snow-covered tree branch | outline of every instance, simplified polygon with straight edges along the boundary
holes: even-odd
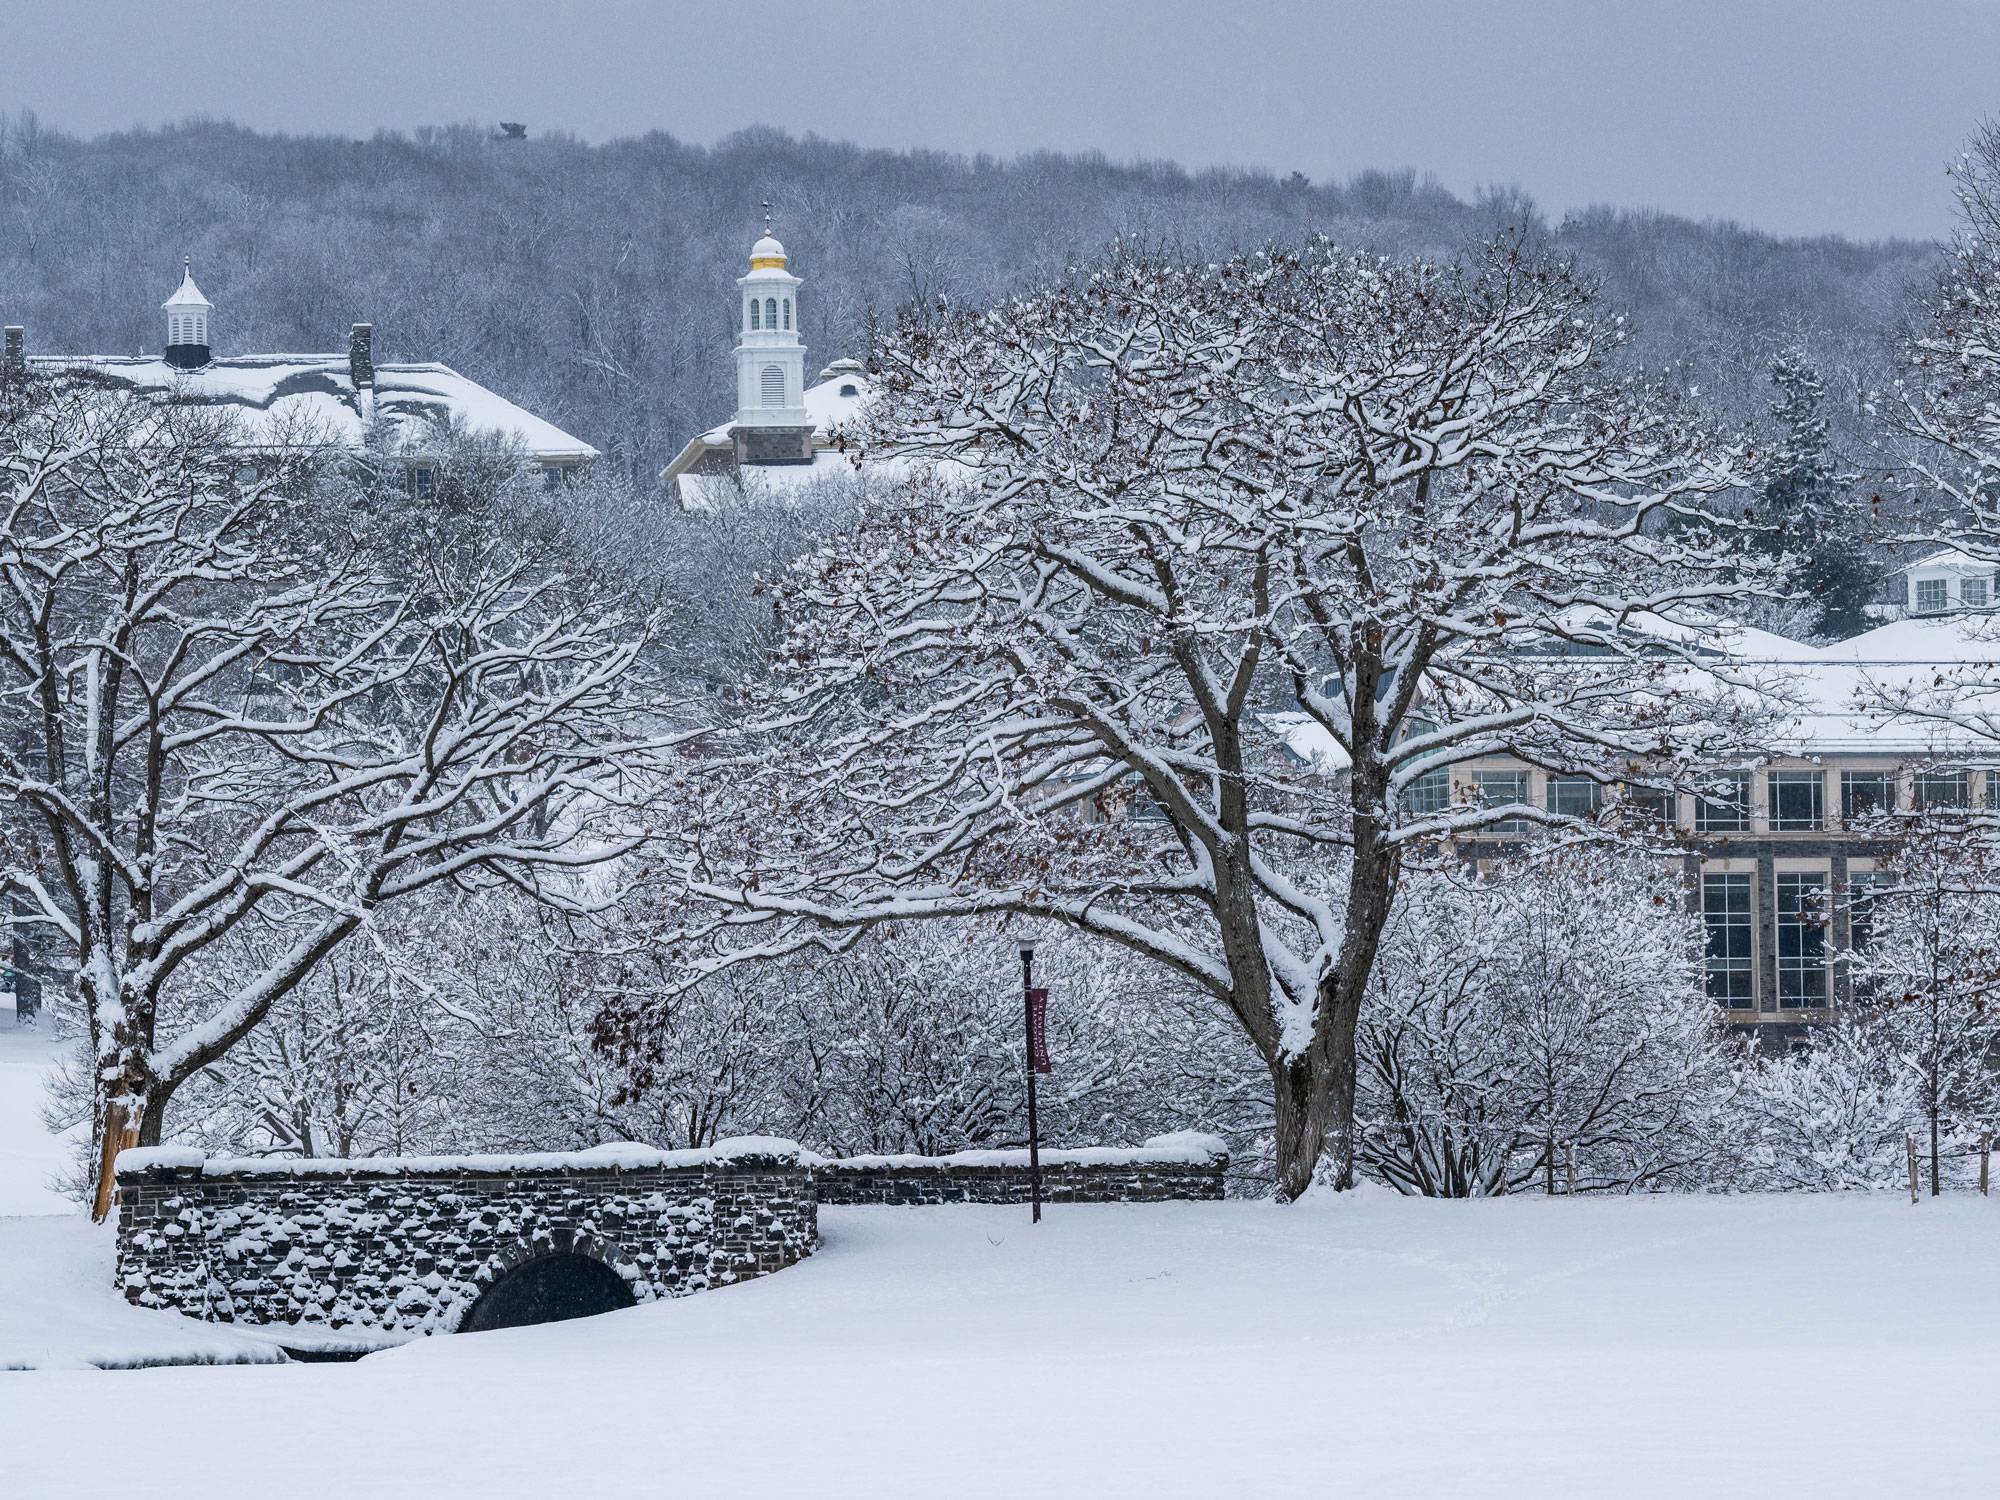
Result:
[[[0,880],[27,899],[25,916],[67,946],[98,1072],[103,1173],[121,1145],[156,1141],[173,1091],[242,1040],[378,907],[434,885],[505,882],[553,901],[581,900],[573,872],[618,854],[630,840],[598,826],[625,795],[620,775],[637,754],[634,672],[650,623],[565,596],[558,577],[516,556],[419,553],[392,537],[350,537],[338,506],[320,506],[321,456],[246,452],[200,409],[115,400],[85,384],[56,379],[15,387],[0,421],[0,783],[9,805]],[[229,952],[258,955],[221,986],[196,980]],[[180,1025],[161,1028],[170,992]]]
[[[1324,243],[1191,268],[1127,249],[1034,295],[980,312],[923,309],[883,343],[873,449],[928,474],[792,572],[774,683],[753,689],[743,722],[684,783],[687,892],[723,913],[680,934],[702,970],[907,919],[987,914],[1057,922],[1144,954],[1223,1004],[1266,1062],[1276,1105],[1280,1194],[1297,1197],[1326,1151],[1335,1182],[1351,1180],[1355,1026],[1405,865],[1439,839],[1523,816],[1582,837],[1602,831],[1545,808],[1464,806],[1431,794],[1441,770],[1503,751],[1605,785],[1635,778],[1666,785],[1744,738],[1744,725],[1703,675],[1715,665],[1670,633],[1629,631],[1635,617],[1723,605],[1772,588],[1772,569],[1737,545],[1747,459],[1670,388],[1607,366],[1625,331],[1572,269],[1508,237],[1448,265],[1344,255]],[[1310,765],[1285,749],[1285,739],[1320,747]]]

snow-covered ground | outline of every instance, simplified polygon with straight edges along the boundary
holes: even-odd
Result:
[[[62,1048],[45,1024],[41,1029],[18,1028],[11,997],[0,996],[0,1215],[67,1213],[74,1205],[50,1188],[49,1179],[66,1165],[63,1144],[46,1133],[39,1112],[44,1098],[43,1077],[57,1061]]]
[[[735,1288],[569,1324],[426,1341],[348,1365],[235,1365],[103,1373],[82,1364],[272,1358],[270,1337],[127,1307],[110,1286],[110,1237],[71,1213],[0,1219],[0,1363],[42,1367],[0,1377],[0,1495],[69,1500],[114,1492],[132,1472],[157,1496],[495,1500],[553,1495],[942,1496],[1230,1497],[1268,1492],[1393,1496],[1976,1496],[1995,1492],[1992,1397],[2000,1378],[2000,1202],[1964,1195],[1914,1207],[1897,1195],[1417,1202],[1376,1190],[1290,1209],[1247,1203],[1052,1208],[1038,1229],[1020,1208],[826,1209],[822,1251],[799,1267]],[[62,1157],[31,1107],[53,1045],[12,1032],[0,1028],[0,1211],[67,1207],[41,1183]],[[105,1455],[107,1419],[127,1452]]]
[[[10,1495],[101,1495],[113,1476],[96,1453],[112,1410],[152,1495],[418,1498],[568,1495],[1227,1497],[1275,1492],[1385,1496],[1970,1496],[1994,1492],[1991,1401],[2000,1367],[2000,1297],[1993,1273],[2000,1204],[1965,1196],[1915,1207],[1893,1196],[1414,1202],[1375,1192],[1289,1210],[1249,1203],[1053,1208],[1037,1229],[1015,1208],[828,1209],[819,1256],[755,1283],[581,1322],[428,1341],[347,1365],[34,1372],[0,1379],[0,1444]],[[0,1299],[30,1298],[57,1267],[16,1255],[6,1244]]]

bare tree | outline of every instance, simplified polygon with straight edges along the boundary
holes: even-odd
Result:
[[[1433,791],[1460,762],[1503,751],[1600,785],[1641,774],[1669,782],[1740,737],[1729,710],[1702,689],[1703,660],[1671,632],[1638,637],[1626,625],[1646,612],[1725,604],[1769,587],[1715,504],[1745,478],[1744,459],[1670,391],[1605,367],[1625,332],[1569,267],[1505,238],[1450,266],[1345,255],[1323,244],[1191,268],[1124,251],[1034,296],[983,311],[909,317],[883,348],[876,451],[932,467],[937,482],[873,506],[860,530],[805,560],[791,575],[777,675],[737,740],[731,780],[688,784],[688,889],[729,914],[692,938],[709,967],[897,920],[999,912],[1059,922],[1142,952],[1224,1005],[1265,1061],[1275,1104],[1279,1193],[1305,1192],[1325,1150],[1336,1183],[1351,1181],[1355,1026],[1407,858],[1438,839],[1515,817],[1594,836],[1589,820],[1550,808],[1454,806]],[[1304,769],[1272,733],[1271,709],[1325,754]]]
[[[475,570],[391,579],[313,503],[314,461],[245,453],[200,409],[115,400],[85,384],[37,380],[11,388],[0,424],[0,790],[8,801],[0,881],[27,900],[26,920],[67,948],[97,1070],[101,1148],[96,1212],[105,1213],[117,1150],[158,1140],[173,1091],[236,1044],[381,906],[438,883],[507,882],[554,901],[578,898],[542,876],[601,862],[631,842],[596,830],[636,752],[632,669],[650,625],[563,595],[526,561],[487,556]],[[229,985],[200,987],[224,955],[254,953]]]

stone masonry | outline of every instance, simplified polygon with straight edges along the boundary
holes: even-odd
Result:
[[[171,1148],[126,1152],[118,1164],[117,1279],[129,1301],[211,1320],[431,1333],[453,1331],[485,1288],[512,1268],[544,1255],[569,1251],[598,1259],[618,1274],[642,1302],[728,1284],[789,1266],[811,1252],[818,1239],[812,1178],[793,1142],[750,1137],[702,1151],[665,1152],[631,1145],[544,1156],[333,1160],[229,1160]]]
[[[1155,1203],[1173,1200],[1222,1200],[1228,1153],[1222,1142],[1210,1136],[1185,1134],[1155,1138],[1141,1147],[1042,1151],[1043,1200],[1050,1203]],[[1030,1201],[1030,1170],[1026,1150],[963,1152],[947,1156],[877,1156],[813,1161],[818,1198],[822,1204],[911,1206],[966,1203],[1012,1204]]]

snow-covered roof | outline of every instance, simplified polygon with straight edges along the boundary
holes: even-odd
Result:
[[[1997,569],[1994,560],[1976,557],[1956,549],[1944,549],[1926,555],[1903,566],[1900,571],[1908,577],[1921,573],[1960,576],[1992,575]]]
[[[803,393],[803,404],[813,423],[814,458],[811,463],[756,465],[752,470],[763,488],[778,492],[802,489],[835,476],[855,473],[855,454],[839,449],[842,432],[860,416],[873,391],[870,378],[859,361],[845,358],[828,366]],[[694,472],[694,468],[705,453],[733,450],[733,421],[711,428],[690,441],[663,471],[662,477],[675,485],[681,505],[698,509],[715,503],[721,493],[718,486],[734,490],[739,482],[732,475]]]
[[[247,440],[256,446],[287,447],[309,443],[359,447],[364,435],[363,401],[353,382],[347,353],[228,356],[191,369],[177,368],[158,356],[32,356],[28,363],[43,370],[85,369],[138,393],[230,409],[248,426]],[[436,363],[387,363],[374,366],[374,400],[378,415],[399,425],[402,439],[420,445],[431,423],[455,418],[474,431],[502,434],[519,442],[533,458],[543,461],[581,461],[597,458],[597,449],[445,365]]]
[[[213,306],[200,291],[192,277],[190,263],[184,262],[184,274],[183,281],[176,290],[162,305],[163,309],[179,306],[197,306],[212,310]]]

